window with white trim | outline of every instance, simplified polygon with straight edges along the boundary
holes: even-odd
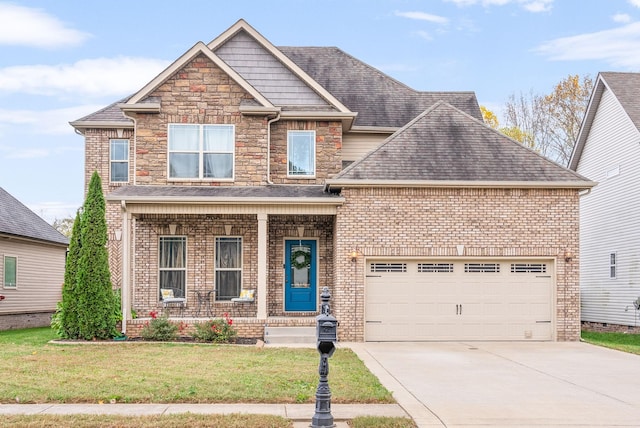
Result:
[[[289,177],[302,178],[311,178],[315,177],[315,146],[316,138],[315,131],[288,131],[287,157],[288,161],[288,170],[287,174]]]
[[[116,183],[123,183],[129,181],[129,139],[110,139],[110,181]]]
[[[4,280],[3,284],[5,288],[17,288],[17,257],[5,255],[3,263]]]
[[[216,300],[228,300],[239,297],[242,287],[242,237],[215,237],[215,286]]]
[[[234,176],[235,130],[234,125],[169,124],[168,133],[168,179],[233,180]]]
[[[612,280],[617,278],[617,254],[616,252],[612,252],[609,256],[609,276]]]
[[[186,245],[187,241],[185,236],[161,236],[159,239],[159,286],[158,295],[161,296],[161,289],[172,289],[175,297],[186,298]]]

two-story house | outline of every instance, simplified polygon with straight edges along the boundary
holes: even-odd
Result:
[[[150,311],[162,308],[162,289],[172,289],[174,297],[187,299],[184,306],[170,313],[188,322],[223,313],[231,314],[241,336],[263,337],[265,326],[313,326],[319,310],[319,292],[325,286],[332,292],[332,312],[340,322],[339,340],[577,340],[580,333],[578,279],[578,193],[594,184],[485,126],[473,92],[421,92],[412,89],[336,48],[276,47],[242,19],[208,44],[199,42],[134,95],[71,123],[86,139],[86,181],[94,170],[102,175],[106,197],[112,282],[123,290],[123,330],[135,335]],[[237,300],[249,289],[254,298]],[[142,318],[131,319],[131,308]]]

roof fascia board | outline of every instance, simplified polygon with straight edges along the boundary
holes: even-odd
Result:
[[[259,116],[265,115],[278,114],[282,111],[280,107],[276,107],[272,108],[273,107],[253,106],[243,106],[241,105],[239,109],[240,113],[244,115],[261,115]]]
[[[116,105],[123,111],[137,112],[159,113],[161,108],[161,103],[138,103],[134,104],[120,103]]]
[[[120,128],[131,129],[135,128],[133,122],[128,122],[98,121],[75,121],[68,123],[75,128],[82,129],[94,128],[107,129],[115,129]]]
[[[609,89],[601,74],[599,74],[595,85],[586,111],[580,129],[568,166],[569,169],[576,171],[589,133],[603,94],[605,89]]]
[[[136,104],[171,77],[182,67],[196,56],[201,53],[205,55],[228,75],[259,102],[266,107],[274,107],[270,102],[235,71],[210,50],[203,42],[197,42],[196,44],[139,91],[135,94],[124,104],[129,105]]]
[[[12,241],[20,241],[34,243],[41,245],[47,245],[56,247],[67,248],[69,244],[48,240],[29,237],[22,235],[15,235],[8,233],[0,233],[0,239]]]
[[[593,187],[598,183],[591,181],[551,181],[547,182],[531,181],[486,181],[424,180],[364,180],[342,179],[330,179],[325,182],[328,187],[347,188],[381,187],[390,188],[421,188],[432,187],[443,188],[555,188],[588,189]]]
[[[286,205],[290,204],[305,205],[330,205],[337,206],[344,204],[344,198],[338,197],[329,198],[279,197],[272,198],[268,197],[199,197],[190,196],[188,197],[178,196],[130,196],[120,197],[107,195],[105,199],[111,201],[124,201],[128,204],[181,204],[210,205],[214,204],[221,205]]]
[[[323,121],[330,120],[337,120],[343,122],[343,128],[349,129],[357,117],[357,113],[349,112],[329,112],[307,111],[284,111],[280,115],[281,119],[298,120],[319,120]]]
[[[350,110],[328,91],[311,77],[294,62],[285,55],[267,39],[244,20],[240,19],[231,27],[209,43],[207,46],[212,51],[234,36],[238,31],[244,30],[299,78],[312,88],[312,89],[341,112],[350,112]]]

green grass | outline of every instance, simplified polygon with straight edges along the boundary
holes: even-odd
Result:
[[[609,348],[640,355],[640,334],[612,333],[582,331],[582,338],[585,342]]]
[[[214,427],[237,428],[291,428],[293,425],[291,421],[278,416],[262,415],[197,415],[188,413],[171,415],[130,417],[109,415],[4,415],[0,420],[0,428],[9,427],[23,427],[54,428],[63,427],[86,428],[103,427],[134,428],[175,428],[186,427],[195,428]],[[395,427],[389,424],[389,428]]]
[[[0,403],[98,403],[102,402],[137,403],[313,403],[318,382],[318,352],[314,349],[288,348],[258,348],[251,346],[125,342],[106,344],[52,344],[47,341],[56,337],[49,328],[0,332]],[[333,403],[393,403],[392,396],[367,369],[351,350],[340,348],[330,360],[330,382]]]

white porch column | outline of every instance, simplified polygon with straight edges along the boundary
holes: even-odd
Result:
[[[122,255],[122,282],[121,293],[122,315],[122,334],[126,333],[127,320],[130,318],[131,310],[131,300],[130,296],[131,292],[130,279],[131,269],[130,246],[131,214],[126,210],[126,206],[123,201],[122,206],[122,230],[121,243]]]
[[[267,319],[267,279],[268,275],[267,258],[268,245],[267,224],[268,215],[265,213],[257,213],[258,227],[258,244],[257,267],[257,319]]]

